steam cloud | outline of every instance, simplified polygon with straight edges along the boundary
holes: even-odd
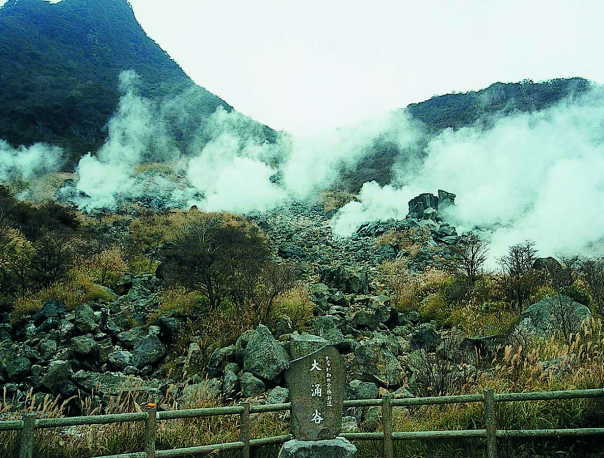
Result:
[[[500,256],[511,244],[532,239],[543,254],[601,253],[604,236],[604,134],[604,95],[602,89],[595,88],[578,101],[564,100],[552,108],[536,113],[517,114],[499,119],[487,130],[475,127],[444,131],[430,142],[427,148],[427,157],[418,171],[398,170],[397,182],[406,185],[381,187],[374,183],[365,184],[360,194],[360,202],[353,202],[342,208],[333,221],[334,232],[344,235],[349,234],[361,224],[370,220],[405,217],[407,210],[407,200],[422,192],[434,192],[438,187],[457,193],[457,205],[449,209],[449,218],[461,230],[481,229],[490,233],[492,256]]]
[[[310,200],[335,182],[340,168],[351,167],[369,152],[371,144],[377,137],[408,147],[419,139],[419,130],[410,127],[413,123],[404,112],[392,113],[351,128],[338,129],[313,138],[297,138],[281,132],[275,142],[265,142],[262,125],[235,111],[227,111],[220,107],[197,127],[193,140],[181,150],[176,147],[166,120],[170,118],[190,122],[191,117],[183,103],[183,97],[161,103],[153,103],[138,94],[138,76],[130,70],[120,75],[120,87],[123,94],[117,112],[110,122],[108,140],[96,155],[85,155],[78,164],[75,190],[70,197],[82,210],[114,209],[125,200],[147,198],[152,193],[170,207],[188,207],[195,205],[204,210],[241,212],[263,211],[283,204],[292,199]],[[180,180],[169,179],[155,174],[140,174],[139,166],[150,161],[165,163]]]
[[[22,147],[15,149],[10,146],[6,141],[0,139],[0,182],[8,182],[16,180],[29,180],[35,177],[55,171],[59,169],[63,162],[63,151],[61,148],[40,143],[35,144],[30,147]]]
[[[331,221],[334,234],[349,236],[364,222],[406,217],[409,199],[420,193],[445,189],[457,194],[457,205],[448,209],[447,218],[461,231],[480,230],[491,240],[491,255],[499,257],[511,244],[531,239],[543,254],[590,253],[602,252],[604,230],[604,90],[596,87],[578,99],[564,100],[549,109],[534,113],[519,113],[495,119],[489,128],[477,126],[445,131],[427,141],[426,132],[402,110],[347,128],[336,129],[313,137],[296,137],[280,132],[275,142],[266,142],[263,127],[240,113],[219,108],[200,122],[192,111],[194,92],[186,92],[170,100],[154,103],[138,94],[138,76],[130,70],[119,77],[122,96],[118,109],[108,126],[108,141],[95,155],[87,154],[79,163],[74,187],[62,190],[83,210],[114,209],[129,199],[152,199],[161,206],[187,208],[195,204],[202,210],[246,213],[274,208],[294,200],[315,200],[319,193],[337,184],[341,170],[353,167],[369,153],[377,139],[396,145],[400,151],[418,152],[423,141],[424,156],[402,153],[393,182],[385,187],[373,182],[364,183],[357,200],[342,207]],[[0,182],[18,178],[28,179],[59,169],[62,153],[59,148],[41,145],[15,150],[0,140]],[[169,121],[175,119],[195,129],[195,135],[187,145],[178,144]],[[149,162],[161,164],[146,171]]]

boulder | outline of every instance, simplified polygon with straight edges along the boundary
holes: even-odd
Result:
[[[82,355],[90,355],[94,353],[98,350],[98,345],[96,341],[92,337],[88,336],[78,336],[71,339],[71,349],[76,353]]]
[[[265,389],[265,385],[259,378],[255,377],[252,373],[248,372],[244,372],[240,379],[242,396],[246,397],[250,397],[258,395],[264,393]]]
[[[117,373],[102,373],[80,370],[73,375],[73,379],[77,383],[85,390],[89,392],[94,392],[99,395],[110,396],[116,396],[126,392],[133,393],[145,393],[147,399],[157,398],[159,394],[162,381],[149,379],[145,380],[139,377]]]
[[[376,381],[381,385],[388,387],[400,385],[403,380],[403,370],[394,352],[397,345],[380,336],[359,343],[354,351],[354,361],[358,374],[363,380]]]
[[[181,321],[178,318],[170,316],[163,316],[158,319],[157,323],[161,330],[161,338],[168,340],[174,340],[178,335],[178,333],[182,325]]]
[[[376,330],[379,324],[374,313],[372,311],[363,309],[355,313],[352,320],[352,326],[358,329],[363,329]]]
[[[369,292],[369,278],[367,272],[355,270],[344,266],[338,266],[336,267],[324,267],[320,269],[320,278],[322,282],[332,287],[347,293],[366,294]]]
[[[263,325],[259,325],[255,331],[250,335],[245,348],[243,358],[243,367],[244,371],[249,372],[256,376],[268,381],[276,379],[281,373],[289,367],[289,359],[286,351],[272,335],[269,329]]]
[[[33,315],[32,319],[38,323],[44,321],[49,318],[58,318],[62,317],[67,313],[65,308],[63,304],[54,300],[47,300],[43,305],[42,309]]]
[[[21,356],[15,357],[7,360],[4,365],[5,369],[7,375],[10,380],[18,380],[25,377],[29,375],[31,368],[31,362],[28,358]]]
[[[131,352],[127,351],[118,350],[118,351],[111,352],[108,356],[108,362],[114,367],[119,370],[122,370],[129,366],[133,365],[133,356]]]
[[[562,295],[544,297],[542,300],[530,306],[521,314],[521,318],[514,330],[515,333],[524,332],[539,336],[546,336],[560,330],[566,333],[574,333],[579,331],[583,322],[591,317],[591,312],[588,307],[575,301],[569,297]]]
[[[38,349],[43,359],[51,359],[56,353],[58,348],[58,344],[56,340],[50,339],[42,339],[38,345]]]
[[[356,379],[351,381],[348,385],[346,390],[347,394],[347,398],[352,400],[361,399],[377,399],[379,396],[379,390],[378,386],[374,383],[370,382],[364,382]]]
[[[217,377],[221,375],[224,371],[226,364],[233,361],[235,356],[236,351],[236,347],[233,345],[217,349],[212,353],[209,359],[207,371],[208,371],[208,376],[213,377]]]
[[[434,325],[429,323],[422,323],[411,335],[410,344],[413,349],[419,349],[421,348],[427,351],[434,351],[437,347],[441,340],[440,336],[436,331]]]
[[[455,205],[455,201],[456,195],[452,193],[439,189],[438,192],[438,211],[442,211],[451,206]]]
[[[166,347],[156,335],[149,335],[139,342],[132,352],[133,356],[133,365],[138,368],[157,363],[166,355]]]
[[[226,398],[233,398],[237,393],[240,387],[240,381],[236,371],[231,370],[227,368],[224,373],[223,380],[223,385],[222,389],[223,393]]]
[[[409,210],[407,218],[423,219],[425,214],[426,210],[431,209],[434,211],[438,211],[438,205],[439,201],[438,197],[430,193],[424,193],[415,197],[408,202]]]
[[[70,362],[65,360],[56,360],[51,362],[46,373],[42,378],[41,385],[48,389],[53,393],[57,393],[62,392],[62,388],[68,384],[71,384],[70,378],[71,380],[72,372]]]
[[[327,340],[330,344],[338,346],[343,343],[345,339],[344,336],[338,327],[340,321],[337,317],[330,315],[325,315],[323,316],[315,317],[310,324],[310,329],[314,334]]]
[[[270,391],[267,396],[266,403],[269,404],[279,404],[286,403],[288,399],[289,395],[289,390],[283,387],[277,386]]]
[[[312,441],[307,441],[291,440],[283,444],[283,445],[277,458],[348,458],[353,457],[357,451],[357,447],[346,439],[339,437],[335,439]]]
[[[75,310],[74,325],[80,332],[85,333],[93,332],[97,331],[98,327],[98,322],[93,310],[88,304],[83,304],[78,306]]]
[[[121,332],[117,335],[118,341],[122,344],[128,348],[133,348],[140,344],[143,339],[148,336],[148,330],[143,327],[136,327],[129,330]]]

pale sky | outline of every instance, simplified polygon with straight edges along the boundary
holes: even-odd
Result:
[[[196,82],[222,97],[239,110],[275,128],[301,132],[355,122],[392,108],[400,107],[438,94],[482,88],[496,81],[542,80],[556,77],[581,76],[604,82],[604,61],[601,56],[604,39],[604,1],[594,0],[255,0],[131,0],[137,16],[147,33],[169,52]]]
[[[604,1],[598,0],[217,0],[130,0],[143,27],[184,69],[197,83],[220,96],[240,111],[273,127],[301,133],[352,123],[382,112],[443,93],[483,88],[496,81],[542,80],[557,77],[582,76],[604,83],[604,62],[602,58]]]

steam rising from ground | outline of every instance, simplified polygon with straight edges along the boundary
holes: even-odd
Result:
[[[63,162],[63,151],[61,148],[39,143],[35,144],[30,147],[21,147],[17,149],[12,148],[8,143],[0,139],[0,182],[6,182],[18,180],[29,180],[35,177],[58,170]]]
[[[199,123],[191,111],[193,92],[187,91],[170,101],[151,101],[139,95],[137,75],[132,71],[121,74],[120,85],[123,94],[117,112],[108,125],[109,134],[106,144],[94,155],[88,154],[80,160],[74,185],[63,189],[65,196],[83,210],[114,209],[126,201],[152,199],[157,206],[186,208],[195,205],[204,210],[220,210],[244,213],[271,209],[293,200],[315,200],[320,192],[337,186],[341,169],[351,169],[373,150],[376,140],[395,145],[399,151],[419,151],[419,141],[426,138],[426,132],[401,110],[353,127],[333,130],[310,138],[294,137],[281,132],[274,141],[266,141],[265,127],[237,112],[219,108]],[[423,192],[433,192],[441,188],[457,194],[457,206],[449,209],[447,217],[462,231],[477,229],[488,235],[492,243],[491,253],[497,257],[510,245],[527,239],[534,240],[542,254],[594,252],[604,235],[604,90],[596,88],[576,101],[565,100],[553,107],[536,113],[511,115],[495,120],[488,129],[477,126],[445,131],[425,142],[423,159],[406,155],[399,163],[393,183],[383,187],[371,181],[363,185],[357,200],[341,208],[331,222],[334,233],[344,236],[352,234],[361,224],[375,220],[406,217],[409,199]],[[41,145],[15,150],[0,140],[0,181],[30,178],[59,169],[62,153],[59,148]],[[178,143],[169,119],[193,125],[195,134],[187,144]]]
[[[378,137],[405,147],[417,141],[420,131],[414,128],[407,115],[400,111],[350,128],[343,128],[311,138],[298,138],[280,132],[275,142],[267,142],[263,126],[235,111],[227,111],[220,107],[198,127],[193,139],[179,151],[169,131],[166,119],[189,119],[183,106],[174,102],[154,103],[140,96],[137,89],[138,77],[130,71],[122,73],[119,84],[123,93],[117,112],[109,124],[108,142],[95,154],[83,157],[77,168],[78,179],[71,199],[83,210],[114,209],[124,200],[145,198],[152,194],[158,195],[167,207],[186,207],[195,205],[204,210],[213,211],[220,210],[238,212],[263,211],[283,204],[291,199],[312,199],[335,183],[341,168],[352,167],[370,151],[372,144]],[[168,161],[173,177],[180,176],[181,180],[167,179],[154,173],[140,174],[141,163]]]
[[[360,202],[347,204],[333,220],[334,231],[341,234],[348,234],[364,222],[392,217],[401,218],[407,214],[407,200],[422,192],[435,192],[439,187],[458,194],[457,205],[449,211],[449,218],[462,230],[481,228],[490,232],[491,251],[494,256],[501,255],[509,245],[528,239],[535,241],[539,250],[546,254],[592,253],[604,238],[604,99],[602,90],[596,88],[578,102],[563,101],[553,108],[532,114],[518,114],[499,119],[489,130],[474,127],[445,131],[432,140],[427,147],[427,156],[418,172],[398,171],[398,182],[407,185],[380,187],[374,183],[365,184],[360,194]]]

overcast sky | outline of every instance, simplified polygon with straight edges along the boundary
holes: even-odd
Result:
[[[143,27],[185,70],[197,83],[222,97],[239,110],[275,128],[299,132],[307,132],[358,121],[389,109],[426,99],[437,94],[483,88],[496,81],[542,80],[557,77],[581,76],[604,82],[604,62],[602,58],[604,1],[598,0],[321,0],[130,0]]]

